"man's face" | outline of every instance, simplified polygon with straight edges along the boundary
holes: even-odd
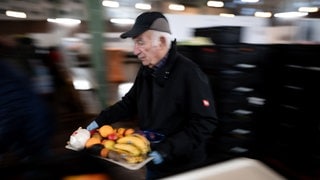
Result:
[[[137,55],[138,59],[141,60],[142,64],[151,68],[158,63],[161,59],[161,51],[160,41],[159,39],[153,40],[152,35],[152,31],[148,31],[150,30],[146,31],[140,35],[134,38],[133,37],[134,45],[134,54]]]

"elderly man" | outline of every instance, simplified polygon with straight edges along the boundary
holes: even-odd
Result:
[[[147,163],[147,179],[156,179],[178,173],[201,166],[206,157],[206,141],[213,133],[216,128],[218,122],[212,93],[207,77],[194,62],[178,53],[176,50],[176,42],[172,37],[171,32],[167,18],[161,12],[145,12],[138,16],[135,23],[131,29],[120,36],[122,38],[132,38],[134,45],[133,51],[142,64],[132,87],[124,97],[118,102],[102,111],[97,118],[86,127],[90,130],[100,127],[105,124],[110,124],[133,117],[137,117],[137,124],[141,130],[149,130],[164,134],[165,136],[164,140],[156,144],[152,144],[152,151],[149,155],[154,157],[153,162]]]

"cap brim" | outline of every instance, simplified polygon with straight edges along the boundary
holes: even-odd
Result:
[[[133,27],[132,29],[126,32],[121,34],[120,37],[124,39],[129,37],[133,38],[141,34],[147,30],[149,29],[145,27]]]

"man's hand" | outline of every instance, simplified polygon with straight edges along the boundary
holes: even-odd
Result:
[[[152,152],[148,154],[150,155],[148,156],[153,157],[153,163],[156,164],[161,164],[163,162],[163,158],[161,154],[160,153],[156,151],[152,151]]]

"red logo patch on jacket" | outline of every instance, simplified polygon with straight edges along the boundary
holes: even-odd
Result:
[[[204,99],[203,98],[202,102],[205,107],[211,106],[210,105],[210,104],[208,100]]]

